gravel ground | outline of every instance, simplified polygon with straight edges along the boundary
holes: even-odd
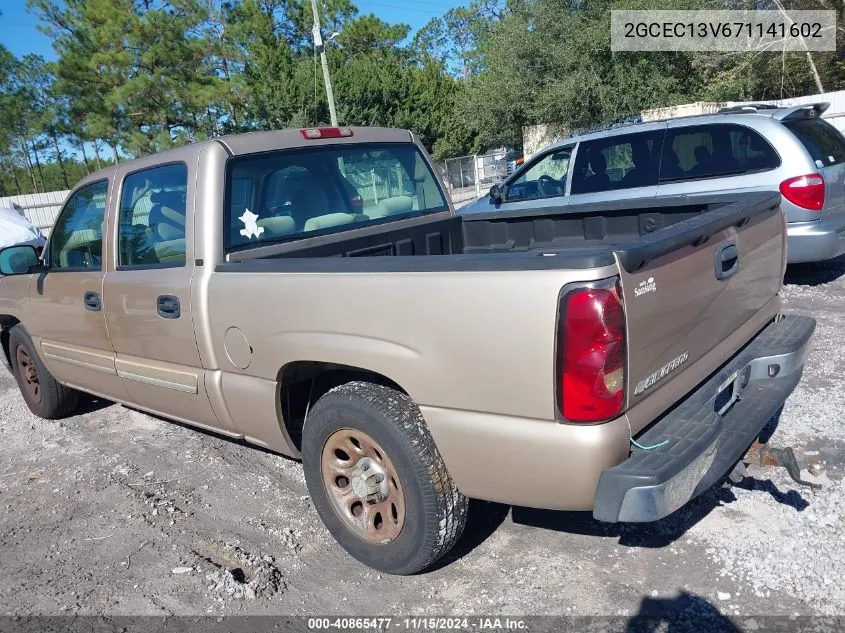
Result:
[[[80,414],[56,424],[43,421],[29,414],[10,375],[0,375],[0,613],[12,615],[51,614],[107,615],[342,614],[390,615],[473,614],[635,615],[674,610],[690,613],[742,616],[750,628],[765,614],[844,614],[845,602],[845,487],[841,483],[845,458],[845,382],[839,369],[845,362],[841,341],[845,324],[845,257],[825,265],[790,268],[784,293],[787,311],[815,316],[819,324],[803,381],[784,409],[773,444],[793,444],[801,457],[820,454],[835,485],[817,494],[793,485],[785,473],[767,469],[736,487],[714,489],[664,521],[645,526],[616,526],[596,523],[587,514],[538,511],[473,501],[468,531],[450,558],[436,569],[414,577],[385,577],[353,561],[332,541],[309,502],[300,465],[291,460],[105,402],[91,400]]]

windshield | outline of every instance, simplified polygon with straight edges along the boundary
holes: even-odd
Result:
[[[236,249],[253,245],[308,237],[447,210],[445,198],[428,164],[414,144],[360,144],[287,150],[231,159],[228,169],[226,199],[227,249]]]

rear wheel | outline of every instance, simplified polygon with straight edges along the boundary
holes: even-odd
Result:
[[[364,432],[352,429],[342,429],[335,432],[327,439],[322,452],[321,461],[323,485],[332,506],[347,528],[361,538],[373,543],[389,543],[399,536],[405,524],[405,498],[400,479],[394,466],[381,445]]]
[[[74,411],[78,404],[78,392],[58,383],[42,363],[26,330],[20,324],[13,327],[10,332],[9,343],[10,358],[14,375],[27,405],[34,414],[46,419],[56,419],[65,417]]]
[[[353,382],[336,387],[319,399],[309,413],[303,432],[303,463],[309,492],[320,517],[339,544],[358,560],[375,569],[393,574],[412,574],[429,566],[449,551],[460,537],[466,521],[467,499],[457,490],[437,450],[418,409],[407,395],[386,386],[363,382]]]

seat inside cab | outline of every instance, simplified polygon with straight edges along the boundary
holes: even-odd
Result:
[[[177,263],[184,260],[185,252],[185,218],[186,212],[185,193],[177,191],[162,191],[151,195],[152,206],[150,212],[150,228],[153,236],[152,247],[157,263]]]
[[[161,190],[150,192],[136,201],[131,213],[125,219],[120,229],[127,237],[121,240],[121,262],[125,265],[133,266],[142,265],[179,264],[185,262],[186,244],[186,233],[185,229],[186,213],[185,191],[173,190]]]

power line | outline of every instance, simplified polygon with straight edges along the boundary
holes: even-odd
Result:
[[[442,4],[442,3],[430,0],[414,0],[413,5],[423,5],[430,6],[443,9],[444,11],[455,7],[454,3],[450,0],[445,0],[446,5]],[[360,0],[364,4],[369,4],[368,0]],[[397,6],[392,7],[394,8],[405,9],[405,7]]]
[[[370,2],[366,2],[364,9],[368,7],[374,7],[392,9],[400,11],[409,11],[434,16],[441,16],[449,9],[445,9],[442,11],[436,11],[403,7],[396,5],[390,5]]]

